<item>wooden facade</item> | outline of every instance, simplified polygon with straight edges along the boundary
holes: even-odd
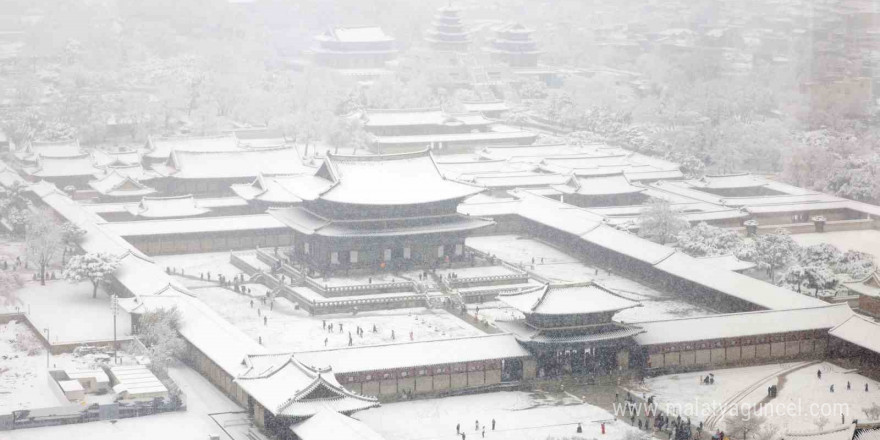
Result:
[[[696,370],[708,367],[754,365],[777,362],[784,360],[824,358],[828,350],[829,338],[827,330],[809,330],[803,331],[683,342],[642,346],[641,357],[635,359],[635,366],[658,372]]]

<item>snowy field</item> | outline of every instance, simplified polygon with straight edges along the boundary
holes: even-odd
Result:
[[[251,298],[217,287],[211,287],[192,290],[198,297],[222,316],[255,340],[262,339],[263,345],[278,351],[300,351],[322,349],[326,338],[328,348],[348,346],[348,332],[352,333],[353,345],[370,345],[409,341],[409,333],[413,332],[413,340],[431,340],[482,335],[484,333],[444,310],[431,310],[422,308],[361,312],[356,315],[349,314],[326,315],[318,317],[309,316],[304,310],[296,310],[293,304],[284,298],[277,298],[273,308],[262,304],[258,297],[254,299],[254,308],[250,306]],[[260,285],[250,285],[255,297],[265,295],[266,288]],[[335,326],[333,333],[324,330],[322,321]],[[358,337],[355,331],[358,325],[364,330],[364,336]],[[377,328],[377,333],[371,332],[374,324]],[[267,317],[265,325],[262,317]],[[338,330],[342,323],[342,333]]]
[[[619,276],[604,269],[582,263],[572,256],[548,244],[529,238],[512,235],[467,238],[467,245],[484,252],[490,253],[512,264],[523,264],[524,267],[540,276],[556,282],[576,282],[593,281],[628,299],[642,302],[642,307],[625,310],[615,315],[615,319],[626,322],[631,322],[713,315],[714,311],[703,307],[690,304],[677,298],[670,294],[656,290],[633,280]],[[534,266],[530,261],[534,256],[535,260]]]
[[[782,429],[804,430],[816,429],[813,420],[823,415],[829,419],[829,427],[840,423],[842,412],[848,424],[854,418],[864,418],[863,409],[868,408],[874,403],[880,404],[880,383],[829,363],[812,364],[799,369],[791,369],[805,363],[790,363],[710,371],[716,376],[714,385],[700,385],[700,377],[708,375],[709,371],[661,376],[649,379],[637,392],[656,396],[661,410],[671,412],[670,409],[681,408],[684,415],[690,414],[694,420],[712,421],[711,412],[705,408],[716,408],[722,405],[734,405],[738,407],[756,408],[758,404],[767,398],[767,388],[773,384],[779,387],[778,397],[766,403],[762,410],[768,422]],[[818,380],[816,371],[822,369],[822,378]],[[852,384],[852,390],[846,390],[847,380]],[[830,393],[830,387],[835,384],[835,393]],[[723,429],[723,420],[715,426]],[[870,391],[865,392],[864,387],[867,382]],[[695,413],[691,408],[701,408]]]
[[[488,424],[485,438],[507,440],[594,439],[622,440],[628,431],[639,431],[622,422],[614,422],[612,414],[600,408],[586,404],[565,394],[546,396],[538,396],[523,392],[495,392],[490,393],[387,404],[381,407],[355,413],[354,417],[362,421],[389,440],[411,440],[456,439],[455,427],[459,423],[469,439],[481,438],[482,426]],[[606,421],[606,435],[601,435],[599,421]],[[577,423],[583,424],[583,434],[576,434]],[[495,431],[490,430],[493,417],[497,423]],[[480,431],[475,430],[475,420],[480,422]]]
[[[798,244],[805,246],[826,243],[836,246],[840,251],[845,252],[849,250],[854,250],[864,252],[873,255],[876,261],[880,263],[880,231],[876,230],[858,230],[856,231],[841,231],[821,233],[793,234],[791,236]]]
[[[28,312],[31,320],[39,330],[49,329],[52,343],[63,342],[101,340],[113,339],[113,318],[111,308],[111,299],[100,287],[96,298],[92,298],[92,285],[88,282],[74,284],[63,280],[46,281],[46,286],[41,286],[38,282],[28,281],[24,287],[15,292],[20,304],[21,310]],[[123,310],[119,310],[117,316],[117,336],[130,336],[130,315]]]

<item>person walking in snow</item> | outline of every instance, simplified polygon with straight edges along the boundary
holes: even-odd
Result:
[[[833,393],[834,391],[834,387],[833,383],[830,387],[830,392]]]
[[[324,344],[325,348],[327,346],[328,342],[328,338],[325,337]]]
[[[822,374],[821,370],[817,370],[817,378],[820,379],[822,378]]]
[[[456,426],[456,433],[459,434],[460,434],[460,424],[459,422]]]
[[[494,418],[491,421],[491,428],[493,431],[495,430],[496,422]]]
[[[475,420],[475,431],[478,431],[479,429],[479,421],[477,420]]]

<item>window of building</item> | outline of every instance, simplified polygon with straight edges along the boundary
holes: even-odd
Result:
[[[406,259],[411,259],[411,248],[409,247],[404,247],[403,250],[403,258]]]
[[[353,263],[357,263],[358,261],[358,251],[354,250],[350,251],[350,262]]]
[[[392,258],[392,250],[390,249],[385,249],[383,252],[383,259],[386,261],[390,261]]]
[[[331,264],[339,264],[339,257],[338,252],[337,252],[333,251],[335,252],[331,252],[330,256]]]
[[[463,253],[463,245],[461,244],[456,244],[455,247],[455,255],[457,256],[461,256]]]
[[[310,254],[310,246],[307,242],[303,244],[303,253],[307,255]]]
[[[444,256],[445,250],[443,245],[439,245],[437,249],[437,256],[438,258],[442,258]]]

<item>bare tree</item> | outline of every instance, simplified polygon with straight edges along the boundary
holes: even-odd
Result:
[[[47,208],[43,208],[35,212],[31,213],[26,226],[26,235],[25,239],[27,259],[33,263],[38,267],[41,284],[45,286],[46,270],[52,260],[58,252],[61,245],[62,238],[61,227],[55,220],[53,212]]]
[[[730,438],[736,440],[755,440],[757,435],[761,432],[763,426],[766,421],[764,417],[749,413],[745,412],[737,414],[732,414],[725,419],[725,430],[730,433]]]

